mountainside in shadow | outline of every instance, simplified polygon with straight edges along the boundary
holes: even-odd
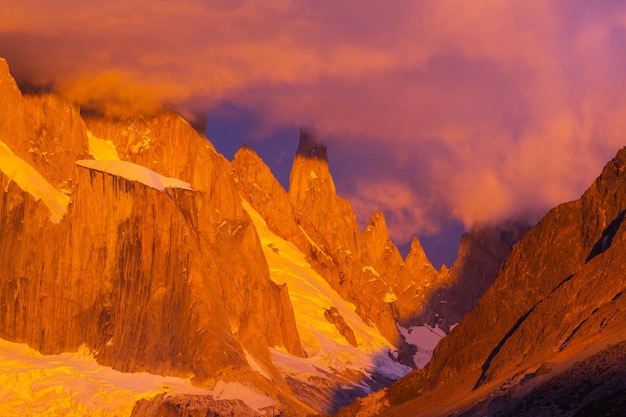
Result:
[[[414,322],[427,324],[432,327],[438,326],[448,333],[468,313],[475,307],[478,301],[493,283],[503,263],[509,255],[513,247],[531,227],[523,222],[504,222],[496,225],[479,225],[475,226],[461,236],[457,259],[444,277],[443,282],[436,286],[426,299],[426,304],[415,318]]]
[[[613,415],[621,415],[624,410],[623,392],[626,387],[626,375],[623,370],[626,304],[622,295],[626,285],[626,226],[623,221],[626,207],[626,147],[608,163],[598,178],[579,200],[563,204],[548,212],[538,225],[528,232],[514,248],[495,281],[475,307],[437,347],[426,369],[413,372],[384,391],[362,400],[343,410],[340,415],[508,416],[529,415],[594,415],[594,407],[600,407]]]

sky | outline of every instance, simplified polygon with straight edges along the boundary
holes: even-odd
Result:
[[[328,145],[332,172],[340,194],[350,200],[362,225],[376,210],[384,210],[393,241],[404,247],[414,233],[420,237],[434,263],[453,261],[460,230],[517,217],[536,222],[550,207],[579,197],[626,141],[626,2],[619,0],[590,1],[586,0],[334,0],[191,0],[171,1],[115,0],[86,2],[75,0],[0,0],[0,56],[6,57],[17,82],[45,86],[84,106],[98,106],[115,115],[152,111],[165,103],[188,118],[208,118],[207,135],[226,156],[244,142],[262,155],[284,183],[296,145],[298,126],[312,126]]]

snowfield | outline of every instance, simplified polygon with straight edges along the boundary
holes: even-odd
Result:
[[[199,395],[209,395],[218,400],[239,399],[257,411],[276,404],[273,399],[241,383],[218,381],[212,390],[192,386],[189,379],[160,376],[144,372],[138,373],[123,373],[101,365],[84,348],[78,352],[44,356],[25,344],[11,343],[0,338],[0,416],[27,416],[31,417],[58,416],[122,417],[131,415],[135,402],[142,399],[149,399],[161,393],[172,395],[182,394]]]
[[[192,386],[189,380],[178,378],[157,376],[146,373],[123,373],[100,365],[84,350],[74,353],[44,356],[24,344],[13,343],[0,339],[0,416],[48,416],[65,415],[88,416],[129,416],[136,401],[146,398],[151,398],[160,393],[210,393]]]
[[[89,146],[89,153],[93,156],[95,160],[120,160],[116,147],[112,141],[96,137],[89,131],[87,131],[87,134]]]

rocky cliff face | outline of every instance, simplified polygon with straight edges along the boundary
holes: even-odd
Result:
[[[426,308],[433,295],[434,290],[446,280],[448,276],[448,269],[443,269],[439,272],[434,268],[428,259],[420,242],[417,237],[414,237],[408,254],[400,270],[397,283],[395,284],[394,291],[398,298],[392,305],[399,324],[405,327],[427,323],[429,323],[425,320],[418,320],[422,315],[426,315]]]
[[[594,395],[580,387],[578,377],[593,382],[611,365],[593,369],[582,365],[589,360],[595,363],[615,363],[615,355],[623,351],[611,348],[624,340],[626,334],[622,318],[626,308],[622,295],[625,287],[626,253],[623,215],[626,203],[626,149],[622,149],[604,169],[600,176],[580,200],[564,204],[552,210],[515,246],[494,283],[480,300],[476,308],[466,316],[450,335],[442,340],[426,370],[413,373],[389,388],[387,392],[353,407],[350,412],[366,415],[383,410],[382,415],[446,415],[466,410],[466,415],[514,415],[518,404],[529,415],[548,409],[552,415],[570,415],[587,410],[592,402],[601,402],[604,397],[610,399],[626,387],[622,372],[604,373],[605,378]],[[550,387],[559,387],[549,396],[537,395]]]
[[[87,118],[85,122],[94,135],[110,140],[134,163],[152,168],[156,172],[171,177],[180,178],[192,184],[200,197],[189,202],[193,210],[187,217],[198,231],[197,236],[200,251],[207,257],[213,257],[229,279],[220,278],[225,304],[228,310],[233,332],[260,352],[263,345],[284,346],[291,352],[300,356],[304,354],[299,344],[293,323],[288,318],[291,313],[288,298],[269,280],[269,273],[254,228],[250,226],[250,219],[241,204],[230,175],[230,164],[213,147],[206,139],[200,138],[190,126],[176,115],[167,113],[154,117],[112,122]],[[256,294],[267,294],[258,298]]]
[[[307,257],[314,267],[342,297],[355,304],[359,315],[367,322],[372,322],[391,343],[398,344],[399,340],[392,311],[389,305],[390,298],[386,296],[391,290],[369,259],[370,252],[375,252],[375,259],[381,258],[382,253],[378,253],[380,240],[397,254],[394,268],[398,269],[402,261],[396,248],[389,240],[383,218],[383,230],[372,238],[369,233],[361,236],[354,213],[348,201],[337,196],[333,180],[329,170],[326,147],[306,132],[302,132],[299,146],[292,168],[289,193],[285,192],[266,166],[251,150],[244,148],[237,153],[233,162],[233,172],[235,183],[243,197],[262,215],[271,229],[280,236],[294,243]]]
[[[5,62],[0,60],[0,136],[4,157],[0,158],[2,197],[0,201],[0,298],[0,336],[15,341],[26,342],[45,354],[76,350],[83,343],[96,354],[99,362],[123,371],[143,371],[194,378],[196,383],[210,386],[220,378],[238,378],[266,388],[271,395],[289,397],[289,390],[271,360],[268,347],[280,347],[296,356],[304,356],[295,325],[292,307],[285,289],[273,283],[255,231],[231,181],[229,163],[179,117],[168,112],[153,117],[127,120],[88,118],[86,126],[78,109],[51,96],[22,96],[9,73]],[[160,174],[189,182],[190,189],[148,187],[134,179],[76,165],[77,160],[90,159],[87,129],[93,130],[93,135],[112,141],[122,159],[151,169],[151,179]],[[54,192],[69,201],[56,225],[42,195]],[[265,371],[273,384],[249,368],[250,355]]]
[[[253,150],[245,146],[235,153],[231,168],[235,186],[240,196],[249,202],[261,215],[271,230],[282,238],[295,244],[303,253],[308,254],[314,259],[325,256],[314,243],[322,238],[313,230],[311,235],[307,235],[297,221],[294,207],[288,194],[273,175],[269,168],[258,156]],[[301,222],[308,222],[304,218]],[[325,266],[320,262],[321,266]]]

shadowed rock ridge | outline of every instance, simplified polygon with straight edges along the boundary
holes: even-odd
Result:
[[[548,212],[538,225],[528,232],[514,248],[495,281],[475,307],[438,346],[426,370],[410,374],[382,392],[354,404],[342,414],[440,416],[453,414],[467,416],[498,415],[588,415],[591,405],[607,402],[623,409],[619,398],[626,388],[626,373],[620,365],[624,352],[626,303],[621,295],[626,287],[626,230],[622,220],[626,202],[626,147],[606,165],[601,174],[579,200],[563,204]],[[603,364],[596,367],[585,363]]]
[[[432,327],[437,326],[449,333],[451,326],[459,323],[463,317],[475,307],[478,301],[493,283],[502,265],[509,255],[513,247],[531,227],[527,223],[517,222],[506,222],[495,225],[477,225],[462,235],[459,247],[457,259],[450,269],[447,275],[443,275],[427,299],[426,304],[413,322],[427,324]]]

